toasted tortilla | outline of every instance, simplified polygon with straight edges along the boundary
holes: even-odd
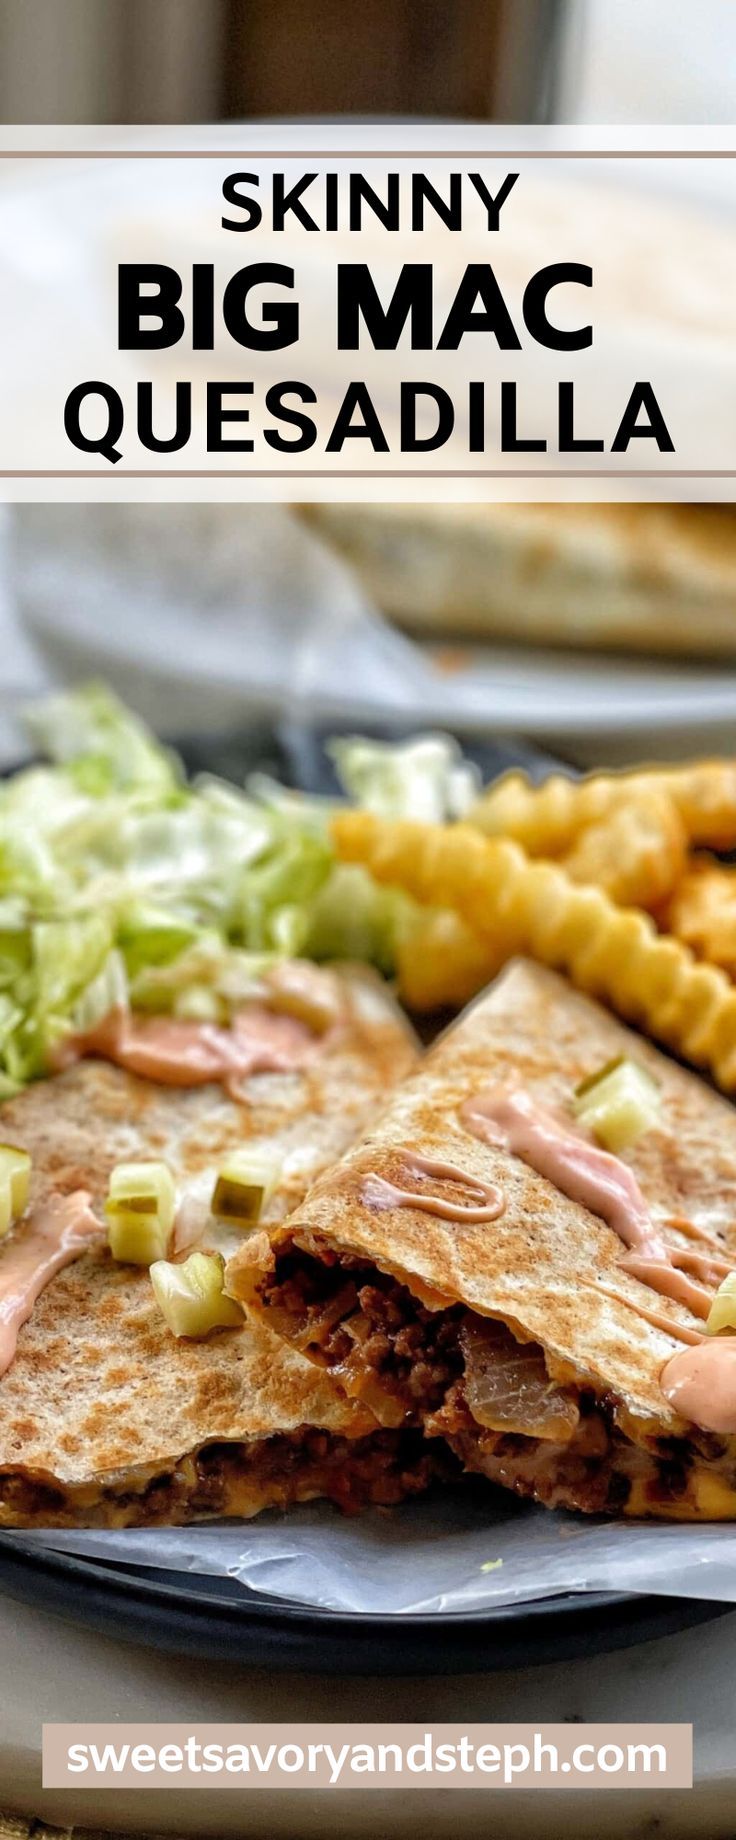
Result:
[[[583,1509],[688,1516],[736,1516],[736,1439],[717,1438],[680,1418],[661,1392],[660,1374],[682,1342],[645,1318],[648,1312],[690,1331],[703,1328],[684,1305],[662,1296],[620,1267],[625,1248],[615,1230],[509,1151],[479,1140],[464,1124],[460,1107],[498,1079],[519,1084],[536,1102],[569,1117],[575,1086],[617,1056],[626,1055],[651,1072],[660,1089],[660,1121],[626,1153],[653,1219],[673,1249],[693,1246],[674,1222],[680,1217],[717,1237],[725,1257],[736,1263],[736,1112],[726,1101],[549,971],[519,961],[443,1036],[364,1138],[314,1188],[283,1229],[276,1229],[261,1274],[236,1257],[227,1277],[230,1291],[251,1300],[280,1333],[326,1368],[387,1424],[421,1423],[429,1434],[445,1436],[466,1465],[539,1500]],[[505,1205],[498,1218],[478,1223],[437,1217],[425,1192],[458,1197],[457,1184],[424,1180],[425,1208],[389,1204],[382,1182],[407,1188],[407,1161],[418,1156],[451,1165],[469,1182],[500,1187]],[[341,1312],[328,1308],[341,1284]]]
[[[453,639],[527,641],[544,645],[676,654],[731,655],[736,652],[736,518],[732,508],[713,505],[519,504],[335,504],[306,507],[309,518],[350,562],[383,612],[417,636]]]
[[[155,1303],[147,1269],[114,1263],[102,1238],[46,1286],[19,1336],[15,1361],[0,1381],[0,1524],[7,1526],[135,1525],[182,1522],[214,1515],[252,1515],[264,1507],[327,1494],[346,1507],[395,1499],[424,1483],[429,1471],[420,1442],[384,1435],[367,1409],[344,1399],[328,1378],[256,1321],[193,1343],[172,1336]],[[267,1212],[277,1221],[372,1116],[391,1084],[414,1064],[416,1049],[410,1032],[377,977],[347,973],[334,975],[343,1017],[334,1037],[300,1071],[253,1075],[245,1086],[245,1103],[236,1103],[214,1084],[189,1090],[154,1084],[98,1060],[85,1060],[56,1078],[37,1084],[0,1108],[0,1139],[29,1149],[33,1162],[30,1212],[49,1197],[88,1189],[100,1218],[110,1170],[117,1161],[145,1157],[165,1158],[186,1201],[207,1200],[223,1157],[244,1142],[264,1144],[284,1161],[284,1177]],[[231,1252],[239,1234],[209,1221],[201,1244]],[[21,1221],[4,1247],[27,1230]]]

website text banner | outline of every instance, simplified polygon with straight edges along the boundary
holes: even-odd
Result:
[[[453,1724],[394,1724],[341,1724],[201,1724],[50,1724],[43,1727],[43,1788],[158,1788],[323,1789],[428,1788],[633,1788],[682,1789],[692,1787],[692,1727],[688,1725]]]
[[[673,131],[374,126],[313,125],[198,129],[4,129],[0,135],[0,495],[19,498],[580,498],[733,500],[736,486],[736,353],[731,315],[736,289],[736,130]]]

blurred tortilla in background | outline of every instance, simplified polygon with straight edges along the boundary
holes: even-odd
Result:
[[[332,504],[305,505],[303,513],[350,563],[381,610],[402,627],[423,636],[482,639],[505,638],[554,645],[704,655],[736,654],[736,512],[729,506],[650,504]]]

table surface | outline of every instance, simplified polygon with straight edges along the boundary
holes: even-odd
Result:
[[[736,1615],[631,1650],[545,1667],[457,1678],[349,1679],[271,1675],[257,1669],[257,1655],[243,1655],[243,1667],[180,1661],[76,1628],[32,1607],[0,1600],[0,1649],[4,1687],[0,1723],[0,1807],[19,1818],[0,1830],[0,1839],[25,1840],[28,1819],[70,1830],[211,1836],[268,1834],[270,1840],[339,1834],[342,1840],[390,1832],[392,1839],[460,1840],[488,1821],[488,1796],[471,1791],[285,1792],[228,1790],[42,1791],[40,1784],[41,1725],[45,1721],[219,1721],[382,1720],[550,1721],[682,1721],[694,1723],[697,1785],[693,1792],[632,1791],[545,1793],[545,1840],[652,1832],[655,1817],[658,1840],[689,1836],[732,1837],[736,1827],[736,1775],[734,1657]],[[539,1791],[516,1790],[504,1798],[504,1835],[539,1836]],[[34,1840],[46,1829],[31,1825]]]
[[[110,1840],[110,1829],[61,1828],[33,1818],[18,1817],[0,1812],[0,1840]],[[140,1836],[140,1840],[156,1840],[156,1836]]]

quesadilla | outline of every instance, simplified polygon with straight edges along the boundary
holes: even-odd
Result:
[[[705,1333],[716,1290],[736,1262],[736,1116],[732,1105],[552,973],[520,960],[440,1039],[360,1142],[318,1182],[287,1222],[233,1259],[226,1282],[232,1294],[249,1300],[292,1346],[305,1353],[386,1426],[421,1426],[428,1438],[444,1438],[465,1467],[541,1502],[584,1510],[690,1518],[736,1517],[736,1337]],[[596,1084],[612,1064],[633,1066],[650,1099],[642,1131],[615,1155],[576,1116],[578,1087]]]
[[[283,1172],[265,1216],[275,1222],[303,1195],[311,1179],[340,1154],[415,1060],[415,1041],[379,979],[369,972],[328,973],[306,965],[299,969],[299,1001],[332,999],[333,1025],[320,1037],[303,1028],[308,1052],[286,1065],[264,1066],[265,1018],[258,1008],[260,1065],[230,1090],[214,1082],[185,1086],[158,1082],[99,1058],[81,1058],[54,1078],[36,1083],[0,1107],[0,1138],[32,1154],[29,1210],[0,1244],[0,1338],[18,1327],[11,1314],[21,1271],[27,1280],[46,1229],[68,1214],[66,1232],[79,1228],[74,1260],[52,1274],[18,1333],[15,1355],[0,1379],[0,1526],[114,1526],[180,1523],[211,1516],[249,1516],[264,1508],[326,1495],[348,1510],[372,1501],[392,1502],[424,1485],[435,1465],[420,1437],[381,1430],[368,1409],[343,1397],[328,1377],[277,1338],[267,1325],[248,1320],[198,1341],[175,1338],[158,1309],[147,1268],[115,1262],[108,1249],[102,1207],[111,1171],[121,1158],[165,1158],[180,1197],[174,1239],[182,1223],[191,1246],[193,1219],[198,1245],[228,1254],[244,1235],[212,1218],[208,1209],[217,1171],[234,1147],[266,1147]],[[138,1037],[150,1059],[156,1026],[139,1020]],[[295,997],[294,968],[290,966],[290,997]],[[163,1036],[172,1052],[171,1024]]]
[[[428,639],[529,642],[542,645],[717,656],[736,652],[736,519],[732,508],[715,505],[517,504],[336,504],[305,507],[307,516],[347,559],[380,609],[415,636]]]

